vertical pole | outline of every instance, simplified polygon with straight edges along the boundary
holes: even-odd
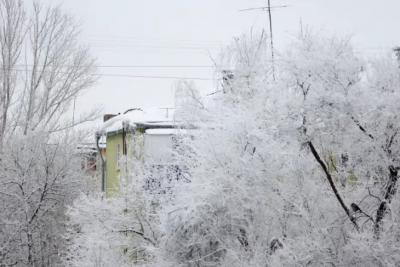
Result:
[[[73,105],[73,109],[72,122],[72,126],[74,126],[75,120],[75,115],[76,101],[76,96],[74,99]]]
[[[268,11],[269,21],[270,39],[271,56],[272,64],[272,71],[274,82],[275,80],[275,74],[274,57],[274,51],[273,38],[272,21],[271,7],[270,0],[268,0],[268,8],[267,6]]]
[[[100,147],[100,141],[102,134],[101,134],[97,132],[96,135],[96,142],[97,150],[99,154],[101,162],[101,188],[102,192],[105,192],[106,183],[105,178],[106,180],[105,173],[106,169],[105,160],[102,153],[102,149]]]

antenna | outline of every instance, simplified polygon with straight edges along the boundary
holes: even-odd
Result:
[[[174,109],[176,109],[171,107],[168,107],[164,108],[159,108],[165,110],[166,112],[165,116],[167,116],[164,118],[168,119],[169,117],[169,111]]]
[[[274,55],[274,51],[273,34],[272,19],[272,15],[271,10],[273,9],[284,8],[288,7],[287,5],[283,5],[271,6],[270,0],[267,0],[267,6],[253,8],[249,8],[240,10],[238,11],[251,11],[256,10],[267,11],[268,15],[269,24],[270,38],[270,42],[271,54],[273,78],[275,81],[275,72]]]

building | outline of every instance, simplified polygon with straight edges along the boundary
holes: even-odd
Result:
[[[111,196],[119,192],[121,184],[121,173],[128,170],[127,164],[134,164],[127,161],[121,162],[121,158],[134,158],[140,162],[155,165],[166,165],[171,155],[171,150],[175,133],[176,123],[174,120],[174,109],[166,109],[154,108],[149,110],[135,109],[128,110],[122,114],[114,115],[107,115],[108,120],[105,121],[102,127],[98,130],[96,135],[98,141],[105,137],[106,145],[106,155],[101,157],[102,165],[101,171],[102,175],[102,189],[106,194],[106,196]]]
[[[81,161],[81,169],[85,171],[86,173],[90,174],[95,175],[97,167],[97,159],[98,151],[95,145],[90,143],[82,143],[84,144],[79,144],[77,147],[77,155],[80,157]]]

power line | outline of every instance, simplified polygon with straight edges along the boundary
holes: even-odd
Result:
[[[91,44],[92,47],[99,48],[111,48],[109,47],[116,48],[114,47],[123,48],[136,48],[157,49],[161,49],[182,50],[201,50],[199,51],[208,50],[219,49],[220,47],[219,46],[209,47],[203,46],[205,47],[199,46],[171,46],[163,45],[165,46],[159,45],[148,45],[128,44]]]
[[[191,80],[195,80],[212,81],[216,79],[205,78],[201,77],[190,77],[170,76],[158,76],[138,75],[134,75],[114,74],[93,74],[93,76],[108,77],[116,77],[135,78],[154,79],[176,79]]]
[[[182,43],[185,44],[194,44],[199,45],[197,44],[206,45],[211,45],[213,46],[218,45],[218,46],[223,42],[222,38],[221,40],[204,40],[182,39],[178,39],[170,40],[162,38],[148,38],[140,36],[109,36],[108,38],[104,38],[104,36],[99,36],[99,38],[96,38],[95,35],[88,35],[87,41],[92,42],[117,42],[142,41],[147,41],[152,43],[157,42],[164,44],[168,44],[173,45],[177,44],[181,45]]]
[[[120,74],[99,73],[94,73],[92,74],[88,74],[92,76],[105,77],[118,77],[133,78],[154,79],[174,79],[193,80],[214,81],[215,79],[200,77],[194,77],[174,76],[168,76],[148,75],[140,75]],[[30,69],[17,69],[11,68],[10,70],[16,71],[19,72],[31,72],[34,70]],[[70,73],[64,72],[57,72],[57,74],[68,74]],[[37,70],[38,73],[41,70]],[[43,71],[46,72],[50,72],[48,71]]]
[[[261,10],[265,10],[264,11],[268,9],[276,9],[281,8],[288,7],[288,5],[279,5],[277,6],[267,6],[252,8],[248,8],[239,10],[240,12],[245,11]]]
[[[159,69],[207,69],[211,69],[215,68],[215,66],[209,65],[97,65],[94,67],[101,68],[136,68],[141,69],[139,68],[148,69],[152,69],[150,68]],[[15,66],[20,67],[26,67],[26,66],[30,67],[34,66],[31,64],[20,64]],[[74,67],[74,65],[60,65],[63,67]]]
[[[162,68],[171,69],[206,69],[215,68],[215,66],[209,65],[210,66],[204,65],[158,65],[99,65],[96,67],[103,68],[154,68],[158,69]]]

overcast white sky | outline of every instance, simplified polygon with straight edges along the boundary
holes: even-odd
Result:
[[[264,6],[267,0],[89,0],[45,0],[51,3],[59,2],[82,23],[82,40],[91,46],[93,55],[97,58],[99,67],[98,72],[106,74],[141,76],[195,77],[212,79],[212,69],[203,66],[211,66],[209,55],[217,56],[221,48],[229,43],[232,37],[248,31],[252,26],[254,30],[260,30],[267,25],[267,17],[265,12],[257,11],[239,12],[240,9]],[[373,1],[369,0],[272,0],[272,5],[288,5],[288,8],[278,9],[273,12],[273,24],[276,48],[281,49],[289,43],[299,28],[300,21],[305,25],[313,29],[327,31],[340,35],[353,35],[354,44],[359,52],[370,56],[400,44],[399,28],[400,24],[400,0]],[[173,86],[176,79],[167,79],[103,76],[94,87],[89,90],[77,101],[77,111],[81,112],[102,104],[104,113],[117,113],[133,107],[173,107]],[[195,81],[204,93],[213,92],[213,81]],[[196,68],[167,68],[158,66],[196,66]],[[126,68],[109,67],[118,65],[136,67]]]

